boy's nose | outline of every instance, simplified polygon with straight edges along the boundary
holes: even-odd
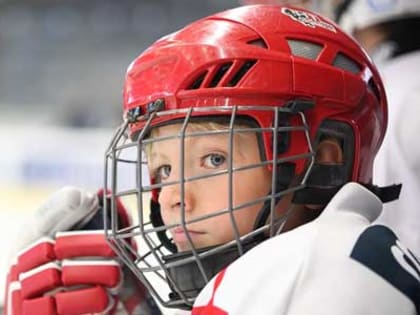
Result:
[[[159,194],[159,201],[162,211],[181,210],[183,209],[186,213],[187,212],[191,211],[193,207],[193,193],[191,190],[191,183],[177,183],[175,184],[166,186],[162,188]],[[182,185],[184,185],[184,189],[182,189]],[[182,204],[182,199],[184,201]]]

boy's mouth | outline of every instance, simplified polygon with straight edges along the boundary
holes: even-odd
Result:
[[[189,241],[187,234],[187,232],[191,239],[193,239],[201,235],[207,234],[205,232],[187,229],[185,229],[182,227],[177,227],[175,228],[170,230],[171,234],[172,234],[173,240],[176,243],[184,243]]]

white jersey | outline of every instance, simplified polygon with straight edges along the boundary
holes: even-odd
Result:
[[[403,183],[400,199],[384,205],[384,211],[377,222],[391,227],[403,242],[415,252],[420,257],[420,132],[420,51],[411,53],[405,54],[395,58],[386,60],[378,63],[379,69],[383,78],[388,99],[389,107],[389,119],[387,132],[382,146],[376,158],[374,166],[374,183],[381,186],[396,183]]]
[[[317,219],[296,229],[267,240],[244,255],[219,274],[205,287],[196,300],[192,315],[254,315],[258,314],[271,315],[353,315],[357,314],[384,315],[412,315],[420,313],[420,263],[409,251],[400,244],[395,235],[388,227],[371,224],[381,212],[382,204],[376,196],[359,184],[350,183],[343,187]]]

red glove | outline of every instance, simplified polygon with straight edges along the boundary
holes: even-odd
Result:
[[[103,229],[97,230],[57,231],[65,228],[69,230],[76,226],[80,228],[82,224],[94,228],[93,222],[97,221],[101,214],[97,195],[92,195],[78,189],[68,187],[59,191],[50,198],[44,206],[37,211],[31,221],[36,223],[36,227],[28,227],[28,232],[23,232],[22,237],[23,243],[27,243],[29,238],[38,236],[38,240],[19,252],[15,261],[9,271],[6,290],[5,309],[5,315],[48,315],[52,314],[69,315],[77,315],[94,313],[109,314],[130,314],[161,315],[160,311],[144,287],[134,277],[128,269],[123,268],[112,250],[106,242]],[[120,203],[118,206],[123,220],[127,220],[128,216],[124,207]],[[40,223],[40,219],[49,221]],[[40,233],[46,236],[39,237]]]

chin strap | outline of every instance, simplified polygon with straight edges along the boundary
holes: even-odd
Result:
[[[331,165],[315,164],[312,169],[310,177],[309,177],[305,188],[295,193],[293,199],[293,203],[298,204],[309,204],[326,205],[339,190],[347,183],[345,173],[345,167],[342,165]],[[397,184],[381,187],[368,183],[359,183],[362,185],[373,193],[384,203],[393,201],[399,198],[400,192],[403,184]]]
[[[386,186],[381,187],[371,184],[361,184],[373,193],[384,203],[390,202],[398,199],[401,191],[402,186],[401,182],[400,184],[394,184]]]
[[[293,203],[298,204],[307,204],[324,205],[328,204],[333,197],[344,185],[333,187],[327,188],[307,187],[300,191],[295,194],[293,199]],[[374,194],[384,203],[390,202],[398,199],[399,197],[402,186],[402,184],[394,184],[386,186],[381,187],[371,184],[359,183],[370,191]]]

